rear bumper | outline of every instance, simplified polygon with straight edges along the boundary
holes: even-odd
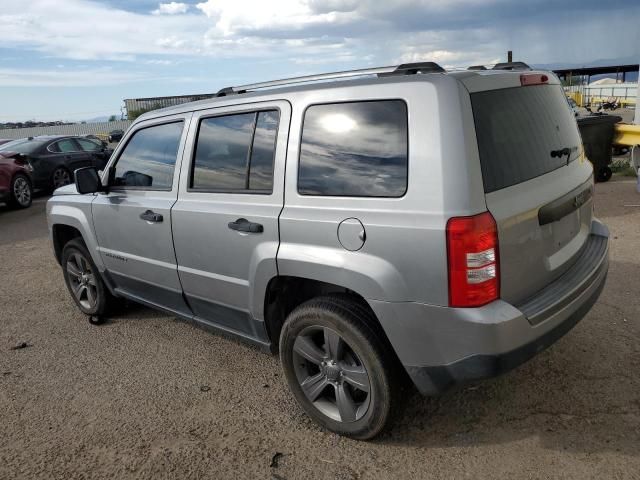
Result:
[[[515,368],[554,343],[578,323],[595,303],[603,289],[608,271],[608,230],[601,222],[593,221],[591,234],[594,242],[600,242],[599,250],[588,257],[589,265],[579,261],[565,274],[518,308],[501,300],[477,309],[459,309],[420,304],[409,302],[401,303],[369,301],[382,324],[399,358],[418,389],[425,395],[439,394],[456,385],[495,376]],[[550,295],[551,291],[561,292],[561,295]]]

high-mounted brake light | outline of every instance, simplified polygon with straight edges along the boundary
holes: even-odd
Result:
[[[548,75],[544,74],[521,74],[520,77],[521,85],[524,86],[547,84],[549,80]]]
[[[448,271],[449,277],[449,304],[453,307],[478,307],[491,302],[499,298],[499,281],[498,238],[496,222],[489,211],[478,215],[467,217],[454,217],[449,220],[446,227]]]

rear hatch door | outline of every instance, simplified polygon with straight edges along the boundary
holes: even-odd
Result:
[[[518,73],[508,73],[513,83],[505,89],[504,80],[498,89],[486,89],[470,93],[487,207],[498,224],[501,285],[501,298],[513,304],[526,300],[568,270],[575,262],[589,235],[592,213],[593,176],[591,167],[584,156],[579,131],[562,89],[554,76],[549,76],[550,82],[537,84],[532,80],[522,81]]]

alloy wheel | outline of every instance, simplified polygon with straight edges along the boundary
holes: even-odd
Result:
[[[353,422],[362,418],[369,408],[371,391],[371,385],[366,367],[346,341],[334,330],[327,327],[314,326],[306,328],[296,337],[293,348],[294,366],[298,382],[307,399],[322,413],[333,420],[341,422]]]
[[[67,185],[71,183],[71,178],[69,173],[65,168],[60,168],[54,171],[53,178],[53,184],[54,188],[58,188]]]
[[[92,310],[96,307],[98,299],[98,293],[95,275],[88,261],[79,253],[74,253],[67,259],[66,270],[72,292],[80,305],[87,310]]]
[[[29,205],[31,200],[31,189],[29,184],[27,180],[23,177],[19,176],[19,177],[15,179],[13,186],[13,191],[14,197],[16,201],[21,207],[25,207]]]

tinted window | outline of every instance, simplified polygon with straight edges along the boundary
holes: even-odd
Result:
[[[407,112],[405,102],[392,100],[321,105],[312,106],[307,109],[304,120],[299,167],[298,189],[301,194],[308,195],[359,196],[366,197],[400,197],[406,192],[408,163]]]
[[[196,148],[192,187],[204,189],[245,189],[248,157],[254,125],[255,113],[242,114],[203,119],[200,123]]]
[[[174,169],[183,128],[183,122],[175,122],[142,129],[134,133],[116,163],[115,186],[138,187],[145,187],[155,189],[172,189]]]
[[[271,191],[273,180],[273,162],[275,150],[275,139],[279,117],[278,111],[265,111],[223,116],[203,119],[200,123],[196,148],[191,187],[197,189],[219,191],[244,191],[248,190]]]
[[[101,149],[101,145],[100,145],[95,142],[89,140],[83,139],[76,139],[76,140],[80,145],[81,149],[84,151],[91,152],[96,151]]]
[[[57,142],[53,148],[51,148],[52,151],[66,153],[78,151],[78,147],[77,146],[72,139],[66,139]]]
[[[47,140],[39,140],[17,139],[19,140],[14,140],[1,145],[0,147],[0,151],[7,151],[26,154],[30,154],[35,152],[41,147],[46,144]]]
[[[271,190],[273,182],[273,168],[276,136],[279,119],[279,112],[275,111],[270,111],[266,112],[259,112],[256,125],[250,164],[249,189],[267,190]]]
[[[581,149],[581,141],[572,112],[567,108],[566,98],[561,88],[556,85],[541,85],[479,92],[471,95],[473,113],[485,191],[487,193],[517,184],[550,172],[567,164],[567,157],[552,157],[550,152],[565,148],[572,149],[570,160],[577,158]]]

